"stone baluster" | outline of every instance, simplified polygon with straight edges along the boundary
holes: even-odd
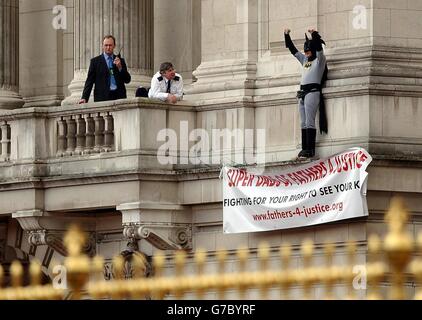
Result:
[[[104,120],[100,113],[97,113],[94,119],[95,123],[95,140],[94,153],[101,153],[103,149],[104,143],[104,131],[105,127]]]
[[[104,116],[104,122],[105,126],[104,135],[104,151],[107,152],[113,151],[114,147],[114,121],[113,116],[109,113],[111,112],[107,112]]]
[[[76,125],[76,145],[75,154],[78,155],[82,155],[84,152],[86,145],[86,122],[82,114],[77,116]]]
[[[7,123],[8,122],[3,121],[1,124],[0,129],[1,130],[0,135],[1,141],[0,139],[1,147],[0,160],[3,161],[9,161],[10,157],[10,142],[11,142],[10,138],[11,134],[10,127]]]
[[[60,120],[57,121],[58,130],[57,135],[57,144],[57,157],[63,157],[65,154],[67,147],[67,124],[63,117],[60,117]]]
[[[93,153],[95,142],[95,124],[94,120],[90,114],[85,115],[86,127],[86,142],[85,147],[84,154],[89,154]]]
[[[67,125],[67,145],[66,154],[71,157],[74,153],[76,148],[76,131],[77,127],[76,122],[73,116],[71,116],[66,119]]]

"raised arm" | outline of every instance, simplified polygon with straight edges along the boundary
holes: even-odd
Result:
[[[284,33],[286,49],[287,47],[290,51],[292,55],[295,55],[298,51],[293,42],[290,36],[291,29],[285,29]]]
[[[295,56],[300,63],[303,64],[304,62],[305,57],[302,53],[298,51],[293,42],[290,36],[291,29],[285,29],[284,32],[285,42],[286,48],[288,48],[293,56]]]

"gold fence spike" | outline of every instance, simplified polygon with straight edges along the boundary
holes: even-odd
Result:
[[[326,300],[330,300],[334,299],[333,289],[334,289],[335,282],[336,278],[336,274],[334,272],[333,262],[333,258],[335,251],[335,245],[332,243],[327,243],[324,247],[324,251],[325,257],[326,267],[323,271],[323,275],[325,284]]]
[[[85,244],[87,238],[84,232],[76,225],[72,225],[69,229],[64,238],[64,242],[68,255],[69,256],[65,258],[64,265],[67,271],[67,282],[73,294],[71,299],[77,300],[81,300],[82,289],[85,287],[89,280],[90,266],[88,257],[82,254],[82,249]]]
[[[265,243],[261,243],[258,249],[258,257],[260,261],[260,272],[264,272],[268,271],[269,265],[270,251],[270,247],[268,243],[264,242]],[[268,293],[269,285],[265,284],[261,284],[263,285],[260,285],[261,299],[263,300],[267,300],[268,298]],[[270,279],[264,279],[264,281],[268,280]]]
[[[243,278],[245,273],[246,273],[246,266],[249,256],[249,249],[246,247],[240,247],[237,251],[238,264],[239,266],[238,283],[237,287],[239,291],[239,294],[240,300],[245,300],[247,288],[240,282],[245,278]]]
[[[95,256],[92,260],[91,269],[92,274],[93,272],[93,279],[94,281],[89,282],[89,292],[95,300],[96,299],[102,299],[107,297],[107,293],[104,286],[105,282],[104,275],[104,260],[103,258],[99,256]]]
[[[125,260],[123,256],[121,255],[117,255],[119,256],[114,257],[112,261],[113,269],[113,274],[115,279],[113,283],[114,284],[113,289],[111,293],[111,298],[114,300],[121,300],[126,297],[126,295],[124,291],[125,288],[120,285],[121,283],[125,278]]]
[[[418,234],[417,241],[417,246],[418,250],[421,250],[422,252],[422,232]]]
[[[119,256],[114,257],[112,261],[113,269],[113,274],[115,279],[120,280],[124,279],[125,277],[124,271],[125,265],[125,260],[122,255],[117,255]]]
[[[157,252],[153,257],[153,259],[154,275],[157,277],[162,277],[165,264],[165,258],[164,253],[160,251],[161,252]]]
[[[400,198],[394,198],[392,201],[391,206],[386,215],[385,219],[389,226],[389,231],[384,241],[384,248],[390,265],[392,270],[391,277],[392,287],[390,293],[390,298],[394,300],[402,300],[406,298],[404,288],[405,276],[405,272],[410,260],[414,248],[413,241],[410,234],[404,229],[409,218],[407,210],[403,202]]]
[[[184,283],[183,272],[186,265],[187,254],[184,250],[180,250],[175,253],[174,259],[175,263],[175,273],[177,278],[179,278],[177,282],[177,288],[175,288],[175,292],[174,293],[177,300],[178,300],[182,299],[185,293],[183,287]]]
[[[311,291],[313,284],[314,269],[311,266],[312,257],[314,252],[314,243],[311,239],[307,239],[302,243],[301,250],[303,260],[304,264],[299,282],[303,285],[304,299],[309,301],[311,298]]]
[[[217,287],[218,299],[220,300],[224,300],[225,296],[225,294],[226,286],[224,274],[225,276],[225,268],[228,255],[228,253],[226,250],[222,249],[217,251],[216,256],[218,263],[218,275],[222,275],[223,279],[217,283]]]
[[[415,278],[416,285],[415,300],[422,300],[422,258],[417,258],[412,262],[411,267],[411,271],[413,274]],[[417,249],[420,253],[422,250],[422,233],[419,233],[417,239]]]
[[[103,275],[105,262],[103,257],[96,255],[92,260],[92,272],[94,272],[96,276],[95,275],[96,280],[102,280],[104,279]]]
[[[204,274],[204,269],[207,258],[206,250],[202,249],[198,249],[195,254],[195,260],[197,268],[197,276],[200,277]],[[200,283],[199,286],[200,288],[196,291],[196,295],[199,300],[203,299],[205,293],[208,288],[207,284],[203,283]]]
[[[270,248],[268,243],[264,242],[265,243],[261,243],[258,249],[258,257],[260,260],[261,267],[261,271],[264,271],[268,269],[268,265],[270,256]]]
[[[236,253],[239,263],[239,271],[241,272],[245,272],[246,270],[246,265],[249,255],[249,249],[245,247],[242,247],[237,250],[237,255]]]
[[[354,287],[353,283],[355,276],[353,272],[354,272],[354,268],[356,264],[357,245],[355,241],[349,241],[347,244],[346,248],[348,260],[348,266],[346,266],[345,270],[346,274],[345,274],[344,278],[346,282],[349,286],[349,291],[346,297],[347,300],[356,300],[355,288]]]
[[[11,279],[12,283],[12,287],[17,288],[22,287],[23,279],[23,269],[22,264],[18,261],[14,261],[11,266],[10,269]]]
[[[182,277],[183,273],[184,267],[185,269],[187,255],[185,251],[181,250],[180,250],[176,252],[174,258],[175,263],[175,267],[176,275],[180,277],[181,275]]]
[[[4,275],[4,270],[2,265],[0,263],[0,291],[3,287]]]
[[[83,246],[85,245],[86,241],[86,237],[85,233],[83,233],[77,225],[72,225],[69,229],[64,238],[64,244],[68,252],[68,256],[77,256],[81,254]]]
[[[160,283],[161,279],[164,275],[164,270],[166,259],[163,252],[159,251],[153,256],[153,260],[154,276],[155,277],[154,281],[154,285],[151,294],[152,298],[155,299],[162,300],[164,297],[166,293],[160,289]]]
[[[382,265],[381,258],[380,253],[381,255],[382,246],[380,238],[376,235],[371,235],[368,240],[368,256],[369,262],[367,265],[367,275],[368,293],[367,300],[381,300],[382,298],[380,291],[380,284],[383,278],[382,271]]]
[[[281,291],[281,298],[287,300],[288,300],[290,295],[289,294],[290,287],[292,282],[290,269],[292,249],[291,245],[287,243],[286,243],[281,246],[279,251],[281,260],[283,274],[287,276],[282,280],[285,280],[281,283],[280,287]]]
[[[132,256],[133,278],[141,278],[145,277],[147,270],[147,261],[143,254],[138,252],[135,252]]]
[[[37,261],[35,260],[31,262],[29,272],[30,272],[31,282],[31,286],[39,286],[41,283],[42,271],[40,263]]]

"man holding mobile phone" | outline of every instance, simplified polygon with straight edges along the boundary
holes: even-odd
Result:
[[[127,98],[127,96],[125,84],[131,83],[131,76],[129,73],[124,59],[120,57],[120,54],[116,55],[113,53],[116,46],[116,40],[112,35],[104,36],[103,43],[103,53],[91,60],[87,78],[81,100],[78,102],[81,104],[87,103],[89,100],[93,86],[95,86],[94,91],[94,101],[97,102],[123,99]]]

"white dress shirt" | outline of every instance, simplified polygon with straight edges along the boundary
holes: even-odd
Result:
[[[170,93],[167,93],[168,83],[169,80],[167,79],[158,72],[154,76],[151,81],[151,88],[148,94],[150,99],[157,99],[162,101],[166,101]],[[175,79],[171,80],[170,94],[176,96],[177,100],[180,101],[183,99],[183,80],[180,74],[176,73]]]

